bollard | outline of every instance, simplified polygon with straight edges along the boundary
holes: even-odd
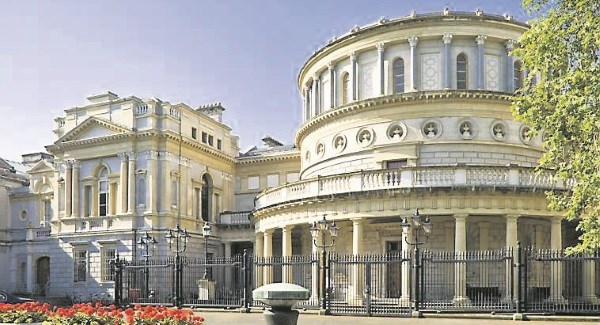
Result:
[[[264,303],[271,307],[265,311],[264,314],[268,325],[296,325],[298,320],[299,312],[295,310],[292,310],[292,306],[296,304],[298,301],[307,300],[310,298],[310,291],[298,285],[286,283],[274,283],[262,286],[254,290],[252,294],[253,299]]]

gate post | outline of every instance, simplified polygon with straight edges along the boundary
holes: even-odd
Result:
[[[245,311],[245,312],[249,312],[249,295],[248,293],[252,291],[250,290],[249,286],[249,280],[250,276],[249,271],[247,250],[245,249],[243,250],[242,263],[242,273],[243,277],[242,281],[243,289],[242,287],[243,298],[242,305]]]
[[[368,316],[372,316],[371,303],[371,263],[368,261],[365,265],[365,284],[364,293],[365,297],[366,311]]]
[[[520,241],[518,240],[516,250],[517,250],[516,255],[516,261],[514,265],[516,273],[516,281],[517,285],[515,299],[516,311],[517,315],[522,313],[521,307],[522,285],[522,275],[521,271],[522,263],[521,265],[522,259],[522,249]],[[513,282],[514,284],[514,279]]]
[[[115,273],[115,289],[114,287],[115,293],[114,292],[115,297],[115,305],[120,306],[121,306],[122,300],[122,271],[123,273],[122,264],[119,254],[117,252],[115,260],[112,261],[112,266]]]

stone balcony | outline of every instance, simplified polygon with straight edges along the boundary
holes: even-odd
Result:
[[[233,212],[229,211],[224,212],[220,213],[217,223],[218,226],[225,227],[251,227],[252,224],[250,218],[251,211],[237,211]]]
[[[532,168],[513,166],[475,166],[458,165],[452,166],[410,167],[393,170],[374,170],[320,177],[303,180],[266,190],[257,197],[255,206],[256,210],[278,205],[283,203],[299,201],[304,199],[342,194],[383,190],[429,188],[475,188],[566,190],[572,186],[571,181],[564,181],[558,178],[550,171],[537,172]]]
[[[40,228],[31,228],[27,229],[27,236],[26,240],[29,241],[35,241],[46,240],[50,238],[51,234],[51,228],[49,227],[44,227]]]

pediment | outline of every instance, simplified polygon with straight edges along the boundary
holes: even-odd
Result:
[[[50,172],[54,172],[54,167],[48,162],[44,160],[42,160],[37,163],[31,168],[28,171],[29,174],[43,173]]]
[[[55,144],[63,143],[73,141],[101,138],[131,132],[128,128],[100,118],[94,117],[90,117],[61,137]]]

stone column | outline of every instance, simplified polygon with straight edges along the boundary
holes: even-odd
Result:
[[[489,222],[479,222],[479,251],[489,251]],[[480,268],[480,285],[486,287],[490,285],[489,280],[489,263],[481,263]]]
[[[477,89],[479,90],[484,89],[484,53],[484,43],[487,37],[488,36],[482,35],[478,35],[476,38],[477,48],[478,46],[477,67]]]
[[[285,262],[291,262],[290,257],[291,259],[292,253],[292,232],[293,226],[288,225],[281,228],[282,230],[282,256]],[[288,283],[292,283],[293,279],[292,278],[292,269],[291,265],[282,265],[282,282]]]
[[[385,47],[385,43],[379,43],[377,46],[378,56],[379,78],[379,94],[381,95],[385,95],[385,69],[384,65]]]
[[[119,153],[117,157],[121,158],[120,168],[119,189],[120,193],[119,212],[121,214],[127,213],[127,162],[128,164],[127,157],[127,153]]]
[[[127,214],[133,214],[135,211],[135,165],[136,155],[133,151],[128,154],[129,161],[128,159],[128,207]]]
[[[599,300],[595,293],[596,283],[595,269],[596,263],[594,259],[590,259],[583,261],[582,266],[582,280],[583,298],[586,302],[596,304],[600,304],[600,298]],[[589,253],[589,257],[593,257],[595,253]]]
[[[457,262],[455,265],[455,292],[453,302],[456,305],[466,305],[470,304],[469,298],[467,297],[466,290],[467,281],[466,267],[466,263],[462,262]],[[454,214],[455,222],[455,256],[459,259],[464,259],[466,256],[466,224],[467,214]]]
[[[232,273],[233,269],[229,268],[225,268],[225,283],[227,288],[232,288],[233,283],[232,278]],[[231,250],[232,252],[232,243],[230,242],[224,242],[224,256],[225,260],[230,260],[232,257]]]
[[[450,46],[452,38],[452,34],[444,34],[442,38],[444,45],[444,89],[450,89],[451,87],[451,79],[452,81],[451,74],[451,66],[452,62],[451,57],[451,48]]]
[[[417,89],[417,66],[416,47],[418,43],[418,39],[416,36],[412,36],[407,39],[409,40],[408,41],[410,46],[410,59],[411,83],[411,87],[412,91],[416,91]]]
[[[316,244],[320,243],[319,236],[315,238],[310,237],[312,250],[311,252],[313,260],[317,262],[312,263],[311,276],[311,295],[310,300],[314,302],[318,302],[320,298],[319,294],[320,290],[319,285],[320,272],[319,274],[321,260],[321,256],[320,251]]]
[[[273,257],[272,240],[274,229],[268,229],[263,232],[264,245],[264,257],[269,259]],[[267,284],[272,283],[272,266],[265,266],[263,271],[264,275],[263,280],[264,280],[264,284]]]
[[[401,289],[402,291],[400,300],[400,304],[404,306],[410,306],[411,296],[411,286],[413,282],[411,280],[411,260],[402,263],[401,273]],[[412,231],[409,226],[402,229],[402,254],[403,258],[408,258],[413,250],[412,246],[407,243],[413,241]]]
[[[357,100],[358,98],[358,83],[357,64],[358,66],[357,60],[357,56],[355,52],[350,53],[351,71],[351,92],[352,96],[351,97],[353,101]]]
[[[364,283],[363,275],[364,273],[364,264],[356,264],[352,266],[352,294],[349,298],[353,300],[355,304],[363,299]],[[364,227],[364,218],[356,218],[352,220],[353,229],[352,227],[352,252],[355,257],[364,253],[363,250],[363,239],[364,235],[363,231]]]
[[[335,101],[336,103],[336,91],[335,93],[336,85],[335,67],[333,63],[334,62],[329,62],[328,67],[330,83],[330,109],[335,108],[336,106]]]
[[[260,261],[264,256],[263,233],[261,232],[256,232],[255,235],[255,253],[260,263]],[[263,267],[261,266],[256,266],[255,273],[255,277],[256,287],[259,287],[263,285]]]
[[[65,217],[70,218],[72,214],[72,165],[72,161],[68,160],[70,161],[65,161]]]
[[[563,286],[562,261],[561,260],[551,262],[551,273],[550,294],[549,301],[557,303],[562,303],[566,301],[563,296],[562,289],[563,291]],[[560,252],[562,251],[562,229],[561,218],[552,218],[551,221],[551,249],[553,252],[553,254],[562,255]]]
[[[318,76],[314,74],[312,84],[312,102],[311,104],[312,116],[314,116],[318,115]]]
[[[108,211],[108,215],[112,216],[116,215],[116,207],[115,203],[116,201],[116,189],[117,185],[116,182],[112,182],[110,183],[109,184],[109,189],[108,187],[109,192]]]
[[[72,180],[72,209],[71,214],[72,212],[72,217],[74,218],[78,217],[80,213],[79,206],[79,172],[80,168],[79,161],[75,160],[73,161]]]
[[[307,92],[306,88],[303,88],[302,93],[303,105],[303,109],[302,113],[303,117],[303,121],[305,121],[309,119],[310,118],[308,114],[307,113],[308,104],[307,99]]]
[[[517,222],[519,215],[505,215],[506,225],[506,236],[505,243],[507,249],[512,250],[513,256],[515,259],[517,256],[517,251],[516,251],[518,239],[518,229]],[[511,283],[511,270],[512,266],[506,266],[506,299],[512,300],[516,293],[518,283],[518,279],[514,276]]]
[[[148,168],[147,181],[148,185],[146,194],[148,199],[147,212],[154,214],[157,212],[157,197],[158,171],[157,162],[158,156],[156,151],[150,151],[148,157]]]
[[[34,292],[36,283],[35,278],[36,271],[35,268],[35,261],[34,257],[32,253],[28,253],[27,255],[26,274],[26,289],[28,293],[32,293]]]
[[[512,39],[508,39],[505,44],[507,51],[507,64],[506,68],[507,76],[507,84],[506,82],[507,87],[506,91],[509,92],[514,92],[515,90],[514,77],[514,58],[510,53],[513,49],[516,42],[516,41]]]

